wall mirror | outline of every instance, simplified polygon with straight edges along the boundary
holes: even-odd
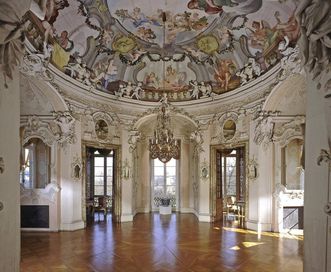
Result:
[[[233,138],[235,134],[236,130],[236,123],[231,119],[227,119],[229,120],[226,120],[223,126],[223,135],[226,140],[229,140]]]
[[[281,150],[281,183],[289,190],[304,190],[304,147],[302,139],[293,139],[285,146]]]
[[[50,183],[50,162],[51,148],[47,145],[39,138],[32,138],[23,146],[21,154],[21,164],[20,181],[23,186],[28,189],[41,189],[45,188],[48,183]]]

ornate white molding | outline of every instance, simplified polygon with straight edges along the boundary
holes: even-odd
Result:
[[[52,50],[53,50],[52,46],[47,44],[44,48],[44,52],[28,53],[25,54],[22,61],[19,70],[24,74],[38,78],[47,81],[51,81],[55,78],[54,77],[47,68],[48,66],[51,55]]]
[[[138,141],[142,138],[142,134],[137,130],[131,130],[129,133],[128,144],[129,142],[129,149],[130,153],[134,152],[137,146]]]
[[[258,145],[262,144],[264,148],[267,148],[268,146],[272,141],[274,130],[274,124],[272,120],[272,117],[268,115],[264,115],[266,116],[262,116],[257,119],[257,123],[255,127],[254,140],[253,138],[254,142]]]
[[[203,145],[203,139],[201,130],[200,130],[196,129],[198,130],[193,131],[190,136],[190,141],[193,141],[195,143],[194,152],[195,153],[197,153],[204,152]]]
[[[20,197],[22,200],[26,198],[30,200],[34,203],[38,204],[42,198],[49,200],[51,202],[55,202],[56,198],[56,194],[61,190],[61,188],[56,182],[52,181],[51,183],[47,184],[45,188],[43,189],[28,189],[24,188],[24,185],[20,184]]]
[[[289,40],[287,36],[284,36],[284,41],[280,42],[278,47],[279,51],[283,56],[281,60],[280,61],[281,70],[278,75],[278,79],[281,81],[286,79],[290,74],[299,73],[303,70],[302,69],[300,64],[301,60],[299,56],[299,46],[297,45],[293,48],[289,46]]]
[[[250,181],[255,181],[259,175],[258,166],[258,164],[255,158],[254,157],[248,161],[247,166],[247,176]]]
[[[200,180],[204,181],[208,181],[209,179],[209,165],[204,157],[204,161],[200,164]]]
[[[57,141],[62,145],[69,143],[71,144],[76,142],[75,127],[75,120],[68,110],[63,112],[59,111],[57,112],[53,112],[54,119],[54,123],[58,125],[61,131],[58,137]]]
[[[305,117],[303,116],[295,116],[291,121],[287,122],[284,124],[282,123],[280,127],[275,128],[273,137],[273,141],[275,142],[279,142],[280,145],[283,146],[287,145],[292,139],[297,138],[303,139],[303,133],[302,126],[305,122]]]
[[[28,142],[31,138],[35,138],[36,137],[42,139],[43,142],[49,146],[52,146],[58,139],[58,134],[57,136],[55,131],[54,133],[50,127],[49,123],[36,116],[28,116],[27,123],[23,124],[24,128],[23,137],[23,141],[22,143],[23,145]]]

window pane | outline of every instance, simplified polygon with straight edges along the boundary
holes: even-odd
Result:
[[[95,185],[94,188],[94,195],[104,195],[104,187],[103,186]]]
[[[174,167],[166,167],[166,175],[169,176],[175,176],[176,174],[176,168]]]
[[[104,174],[104,167],[95,167],[95,176],[103,176]]]
[[[108,196],[112,196],[112,186],[111,185],[107,185],[107,194]]]
[[[166,179],[166,185],[176,185],[176,177],[174,176],[168,176]]]
[[[154,175],[157,176],[163,176],[164,174],[164,168],[162,167],[154,167]]]
[[[104,166],[104,158],[102,157],[95,157],[94,160],[94,165],[97,166]]]
[[[164,193],[164,187],[162,186],[155,186],[154,189],[154,195],[159,195]]]
[[[113,177],[111,176],[107,176],[107,186],[111,186],[113,181]]]
[[[154,184],[156,185],[163,186],[164,184],[164,177],[162,176],[155,176],[154,179]]]
[[[174,186],[167,186],[166,188],[167,192],[166,193],[171,195],[175,195],[176,193],[176,189],[175,191],[176,187]]]
[[[103,186],[104,182],[104,178],[102,177],[95,177],[94,182],[96,187],[97,186],[100,185],[98,186]]]
[[[175,167],[176,165],[176,160],[175,159],[171,159],[167,164],[166,162],[166,166],[169,167],[170,166]]]
[[[107,167],[108,167],[111,166],[109,167],[113,166],[113,157],[107,157]]]
[[[154,166],[164,167],[164,163],[159,160],[160,159],[155,159],[154,162]]]
[[[107,167],[107,176],[113,176],[113,168],[111,167]]]

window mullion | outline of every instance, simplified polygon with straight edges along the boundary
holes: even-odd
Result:
[[[104,178],[103,176],[104,180],[104,197],[107,193],[107,156],[104,156]]]

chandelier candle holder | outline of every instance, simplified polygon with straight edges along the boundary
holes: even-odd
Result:
[[[163,101],[161,106],[157,115],[157,122],[156,127],[154,130],[154,138],[150,139],[149,148],[152,160],[158,158],[161,162],[165,163],[169,161],[173,158],[178,160],[180,156],[180,146],[178,140],[174,139],[172,131],[170,127],[170,117],[168,112],[169,104],[165,101]]]

